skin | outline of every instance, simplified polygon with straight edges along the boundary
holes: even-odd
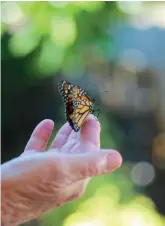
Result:
[[[109,173],[118,168],[122,162],[122,158],[118,152],[114,150],[106,150],[100,149],[100,123],[90,114],[79,132],[75,133],[67,123],[60,129],[51,145],[47,151],[45,149],[50,136],[51,136],[54,125],[53,121],[47,119],[39,123],[33,132],[27,144],[23,153],[18,157],[6,163],[1,166],[2,211],[1,212],[3,226],[11,226],[20,224],[28,220],[41,216],[43,213],[60,206],[81,196],[84,192],[89,179],[92,177]]]

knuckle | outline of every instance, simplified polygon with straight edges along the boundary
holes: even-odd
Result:
[[[99,171],[97,164],[94,162],[92,162],[88,164],[88,176],[91,177],[97,175],[98,175]]]
[[[83,165],[85,166],[81,169],[81,174],[82,178],[92,177],[93,176],[98,175],[99,171],[99,169],[96,163],[94,162],[89,162],[91,163],[87,163],[87,165]]]

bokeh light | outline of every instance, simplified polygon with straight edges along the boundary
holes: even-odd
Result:
[[[65,18],[61,16],[57,16],[52,18],[52,37],[53,43],[54,41],[57,46],[62,46],[66,47],[73,44],[76,39],[76,25],[73,19],[68,17],[69,18]]]
[[[118,1],[117,3],[120,10],[124,12],[125,13],[132,15],[140,13],[142,9],[142,5],[144,3],[141,1],[136,1],[130,2],[132,1]]]
[[[36,32],[35,32],[33,28],[29,27],[30,28],[22,29],[16,33],[12,36],[9,42],[9,48],[12,54],[17,57],[24,56],[32,52],[37,46],[40,40],[40,38]]]
[[[163,133],[160,134],[154,139],[153,144],[153,155],[152,157],[154,165],[158,167],[160,169],[165,169],[165,134]]]
[[[155,172],[154,168],[150,163],[146,162],[140,162],[136,164],[135,165],[132,169],[131,172],[132,181],[133,180],[137,185],[142,186],[146,186],[153,182],[155,176]]]
[[[62,2],[58,1],[48,1],[48,3],[55,7],[60,8],[64,8],[70,3],[66,1],[64,2],[63,0]]]
[[[21,22],[24,18],[24,15],[19,6],[16,2],[5,2],[2,4],[1,13],[2,11],[1,18],[2,22],[8,25],[14,25]]]
[[[125,69],[129,71],[129,70],[134,72],[135,71],[142,71],[147,65],[146,59],[144,54],[140,51],[136,49],[127,49],[127,50],[122,53],[124,54],[122,54],[120,59],[120,63]]]

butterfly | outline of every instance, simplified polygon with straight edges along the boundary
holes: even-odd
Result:
[[[69,123],[72,129],[76,132],[78,132],[85,121],[85,120],[89,114],[94,112],[95,111],[100,111],[98,110],[94,110],[94,104],[95,100],[89,97],[89,96],[86,91],[85,91],[81,88],[78,86],[71,84],[71,83],[64,80],[64,81],[59,82],[58,87],[59,92],[63,100],[65,107],[65,113],[66,119]]]

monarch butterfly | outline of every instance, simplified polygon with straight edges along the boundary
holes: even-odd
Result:
[[[65,108],[65,113],[66,119],[69,123],[72,129],[76,132],[78,132],[83,124],[85,120],[89,114],[94,112],[94,105],[95,100],[90,98],[87,93],[87,92],[78,86],[74,85],[69,82],[65,81],[61,81],[58,85],[58,89],[61,96],[64,102]],[[95,111],[99,111],[100,110],[95,110]]]

